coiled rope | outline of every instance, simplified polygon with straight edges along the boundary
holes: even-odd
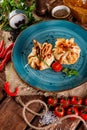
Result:
[[[41,117],[47,113],[48,109],[47,105],[46,104],[46,103],[41,100],[36,99],[38,100],[34,100],[27,102],[28,103],[24,104],[20,97],[16,97],[16,101],[20,103],[23,107],[23,109],[22,114],[24,119],[27,124],[28,125],[32,128],[38,130],[50,130],[48,129],[53,130],[54,130],[55,126],[59,125],[57,124],[62,124],[62,121],[68,118],[74,117],[78,119],[83,122],[84,125],[87,130],[87,125],[85,121],[79,116],[75,115],[71,114],[73,115],[67,115],[59,119],[59,117],[55,122],[55,124],[53,121],[53,123],[46,126],[41,127],[37,127],[31,124],[28,120],[26,116],[26,110],[31,113],[35,115],[36,117],[36,115]],[[39,103],[45,107],[45,111],[41,113],[34,112],[34,111],[29,108],[29,104],[30,105],[33,103]]]

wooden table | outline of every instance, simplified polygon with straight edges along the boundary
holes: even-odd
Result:
[[[34,130],[28,126],[24,121],[22,115],[22,106],[16,102],[15,98],[10,97],[9,98],[6,94],[3,89],[4,82],[6,81],[6,76],[4,71],[2,72],[0,72],[0,130]],[[61,130],[85,130],[85,129],[82,123],[78,121],[79,120],[74,121],[74,127],[73,124],[69,119],[68,121],[66,120],[61,128],[63,129]],[[44,96],[43,95],[41,96],[34,95],[34,96],[29,95],[31,96],[21,96],[22,99],[24,103],[25,103],[30,100],[35,99],[39,99],[44,100]],[[28,113],[28,120],[33,124],[37,124],[38,118],[32,114]],[[40,107],[39,105],[33,104],[31,107],[31,109],[37,112],[39,112],[41,108]],[[79,24],[76,19],[71,16],[69,16],[67,20],[72,21]],[[43,16],[43,20],[51,19],[47,14],[44,18]],[[87,83],[86,83],[82,85],[83,87],[87,86]],[[81,95],[84,97],[85,96],[87,96],[87,95],[84,91],[85,94]],[[53,6],[54,6],[57,4],[54,2]],[[86,29],[87,29],[83,24],[82,26]],[[59,4],[63,3],[62,2],[61,0]],[[71,129],[71,124],[68,123],[72,123],[72,127]],[[73,89],[72,91],[71,89],[72,93],[74,93]],[[64,92],[65,96],[66,94],[66,92]],[[39,16],[34,15],[37,17]],[[1,31],[0,31],[1,33],[3,32]],[[76,89],[79,90],[79,88]],[[63,92],[61,93],[63,94]]]
[[[23,119],[22,113],[22,109],[23,109],[21,105],[16,102],[15,98],[9,97],[4,93],[3,88],[0,88],[0,130],[34,130],[28,126]],[[77,119],[75,121],[71,121],[71,119],[67,120],[64,121],[62,127],[61,125],[61,129],[66,130],[87,130],[84,127],[83,123],[81,122]],[[44,100],[44,97],[43,96],[39,96],[36,95],[32,96],[21,96],[22,101],[25,103],[31,100],[37,99]],[[38,120],[39,118],[30,113],[27,113],[29,122],[30,122],[34,125],[36,125],[34,126],[38,125]],[[38,112],[42,109],[41,108],[38,104],[31,104],[33,105],[29,108],[36,112]],[[3,85],[4,80],[2,79],[1,83],[3,83],[0,85],[4,86]]]

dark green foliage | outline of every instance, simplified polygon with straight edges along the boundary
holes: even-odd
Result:
[[[21,27],[21,30],[25,29],[25,28],[31,24],[36,22],[36,21],[32,13],[35,8],[35,4],[33,0],[32,1],[32,5],[28,6],[27,5],[26,0],[16,0],[18,1],[12,0],[2,0],[4,1],[0,2],[0,29],[3,29],[7,31],[11,30],[11,26],[10,28],[8,23],[9,21],[8,20],[8,16],[10,12],[16,9],[21,9],[19,10],[25,11],[23,12],[27,15],[28,19],[28,24],[26,27],[26,25],[23,27]]]

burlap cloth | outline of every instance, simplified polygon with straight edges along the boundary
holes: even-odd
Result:
[[[9,80],[10,84],[10,86],[11,92],[12,90],[13,92],[18,85],[19,90],[18,95],[46,95],[44,96],[54,95],[58,96],[58,97],[63,95],[66,96],[70,96],[74,95],[78,96],[85,97],[87,96],[87,82],[73,89],[65,91],[52,93],[53,92],[44,92],[40,90],[35,89],[37,88],[31,87],[31,86],[27,84],[22,80],[21,79],[16,72],[13,65],[12,61],[10,61],[5,67],[5,73],[7,81],[10,74],[10,82]],[[3,32],[3,34],[6,45],[6,46],[10,45],[8,44],[12,42],[8,40],[8,37],[10,37],[10,34],[6,32]],[[0,36],[2,34],[1,32]]]

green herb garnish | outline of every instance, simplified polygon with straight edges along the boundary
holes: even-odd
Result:
[[[62,70],[62,71],[65,75],[69,77],[74,76],[78,76],[78,71],[77,70],[64,67]]]
[[[37,58],[45,64],[48,68],[52,69],[51,66],[48,65],[44,59],[36,55]]]
[[[27,15],[28,19],[29,22],[28,22],[27,26],[25,24],[24,27],[19,28],[22,30],[24,29],[28,26],[36,22],[36,20],[33,15],[33,11],[35,8],[35,4],[34,0],[30,0],[32,4],[29,6],[26,2],[25,0],[16,0],[18,1],[14,0],[3,0],[1,1],[0,2],[0,29],[2,29],[6,31],[10,30],[11,28],[9,26],[8,16],[11,11],[18,9],[24,11],[25,14]]]

